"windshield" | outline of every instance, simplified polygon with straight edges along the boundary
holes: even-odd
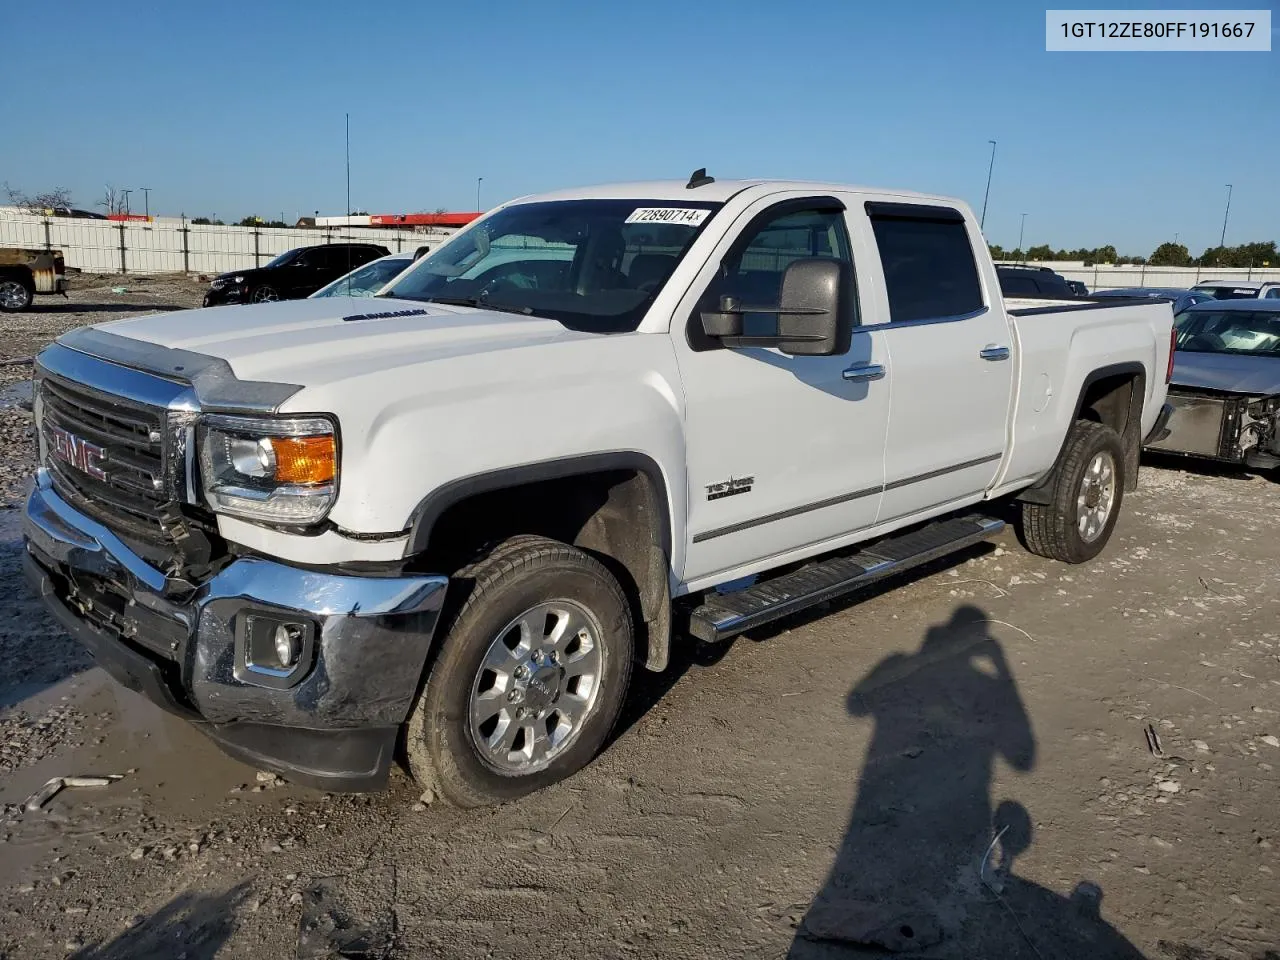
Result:
[[[720,204],[645,200],[574,200],[518,204],[499,211],[427,256],[380,295],[404,299],[452,303],[517,312],[557,320],[571,328],[592,332],[633,331],[685,252]]]
[[[407,256],[375,261],[351,272],[311,295],[312,298],[341,296],[364,297],[371,297],[390,281],[410,265],[412,261]]]
[[[1238,299],[1257,299],[1259,291],[1255,288],[1222,286],[1195,286],[1194,291],[1211,295],[1215,299],[1221,300]]]
[[[1175,320],[1178,350],[1189,352],[1280,356],[1280,312],[1198,310],[1181,313]]]
[[[264,267],[268,268],[281,266],[289,262],[300,253],[302,248],[295,248],[280,254],[265,264]]]

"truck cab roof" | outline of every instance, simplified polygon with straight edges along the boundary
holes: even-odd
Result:
[[[748,190],[755,190],[763,194],[788,191],[858,193],[895,196],[907,199],[955,205],[962,201],[951,198],[896,189],[835,183],[822,181],[770,179],[752,179],[718,180],[691,187],[688,181],[675,179],[610,183],[555,191],[521,197],[512,203],[597,199],[648,199],[674,201],[681,200],[723,202]]]

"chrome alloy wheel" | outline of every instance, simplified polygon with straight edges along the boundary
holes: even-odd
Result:
[[[1108,451],[1096,453],[1089,463],[1082,477],[1077,499],[1077,527],[1082,540],[1089,544],[1096,541],[1106,527],[1116,500],[1116,473],[1114,459]]]
[[[469,703],[469,729],[478,754],[487,765],[504,776],[524,775],[543,769],[563,752],[576,738],[596,706],[604,665],[600,623],[587,609],[570,600],[553,600],[536,605],[515,618],[492,640],[474,680]]]
[[[280,299],[278,292],[269,286],[264,286],[255,290],[251,298],[252,302],[258,303],[267,302],[274,302]]]
[[[26,287],[16,280],[0,280],[0,305],[10,310],[20,310],[28,303],[28,293]]]

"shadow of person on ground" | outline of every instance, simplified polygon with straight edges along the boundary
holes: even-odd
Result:
[[[1021,805],[1007,801],[993,811],[990,793],[994,764],[1000,758],[1018,771],[1031,771],[1036,762],[1036,740],[1001,645],[987,633],[988,616],[975,606],[963,606],[946,623],[930,628],[916,653],[889,655],[851,690],[846,706],[853,717],[870,717],[876,726],[860,777],[847,831],[826,883],[811,903],[788,955],[795,960],[904,953],[938,958],[989,956],[1005,960],[1090,957],[1094,960],[1141,960],[1141,954],[1100,917],[1101,889],[1084,882],[1067,898],[1014,876],[1013,861],[1032,843],[1032,818]]]
[[[186,893],[180,894],[151,916],[108,942],[87,947],[73,954],[71,960],[168,960],[181,956],[189,960],[213,960],[236,929],[235,915],[249,888],[249,884],[244,882],[220,894]]]

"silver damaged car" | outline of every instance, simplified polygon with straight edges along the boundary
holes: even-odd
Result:
[[[1148,444],[1148,449],[1239,464],[1251,469],[1268,470],[1280,467],[1280,301],[1239,299],[1227,301],[1209,301],[1190,306],[1175,317],[1176,345],[1173,374],[1167,399],[1173,410],[1162,432],[1165,436]]]
[[[1244,465],[1252,470],[1273,470],[1280,465],[1280,302],[1261,300],[1235,300],[1198,303],[1173,318],[1179,342],[1174,357],[1174,376],[1168,388],[1172,412],[1161,438],[1147,445],[1148,449]]]

